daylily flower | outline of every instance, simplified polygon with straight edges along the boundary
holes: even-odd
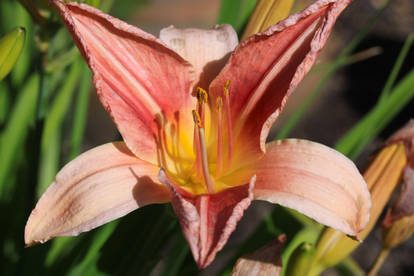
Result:
[[[159,39],[87,5],[52,0],[93,73],[95,86],[100,100],[113,119],[125,142],[109,143],[86,152],[65,166],[58,174],[55,181],[40,198],[26,225],[25,242],[29,245],[46,241],[54,236],[76,235],[124,215],[147,204],[171,202],[199,268],[203,268],[212,262],[216,254],[224,245],[253,199],[265,200],[295,209],[323,223],[354,236],[366,226],[369,217],[370,199],[366,184],[353,163],[341,154],[325,146],[308,141],[291,139],[265,144],[269,129],[278,116],[290,95],[309,70],[325,43],[337,17],[351,0],[321,0],[263,32],[252,36],[238,46],[237,35],[228,24],[209,30],[167,28],[162,30]]]

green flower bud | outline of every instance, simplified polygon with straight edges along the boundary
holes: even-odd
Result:
[[[25,37],[25,29],[21,27],[16,27],[5,35],[0,39],[0,81],[10,72],[17,61],[22,51],[24,45]]]

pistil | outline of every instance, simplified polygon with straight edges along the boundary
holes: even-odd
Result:
[[[198,130],[198,141],[196,141],[196,149],[197,147],[201,150],[198,153],[200,158],[198,159],[201,161],[202,175],[206,186],[209,193],[214,193],[214,190],[213,183],[210,176],[208,165],[207,150],[205,134],[204,128],[202,127],[202,123],[200,117],[200,116],[197,110],[192,111],[193,115],[193,119],[195,124],[195,128],[199,129]],[[197,156],[196,159],[197,161]]]

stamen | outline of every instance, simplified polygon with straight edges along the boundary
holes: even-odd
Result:
[[[193,144],[194,145],[195,163],[196,175],[201,177],[203,175],[202,170],[202,164],[200,152],[201,152],[200,144],[199,140],[199,133],[198,128],[200,125],[200,119],[199,115],[196,110],[193,110],[192,112],[195,125],[197,126],[199,126],[194,128]]]
[[[204,104],[207,103],[208,98],[208,94],[207,91],[200,87],[197,87],[196,94],[198,101],[197,109],[200,115],[201,127],[204,127],[205,117],[205,109]]]
[[[197,87],[197,97],[198,101],[203,103],[207,103],[208,98],[208,94],[207,91],[200,87]]]
[[[224,95],[227,124],[228,144],[228,163],[226,164],[230,165],[232,160],[233,152],[233,138],[232,127],[231,114],[230,103],[229,90],[230,80],[227,80],[223,88],[223,93]]]
[[[198,114],[197,110],[192,110],[193,119],[195,124],[199,127],[201,127],[201,122],[199,112]]]
[[[204,128],[201,127],[201,123],[199,114],[198,114],[197,110],[192,110],[194,122],[197,125],[199,133],[199,143],[201,162],[202,172],[205,184],[209,193],[214,193],[214,189],[211,178],[210,177],[208,166],[207,149]]]
[[[218,96],[216,100],[217,123],[217,160],[216,177],[218,177],[221,175],[223,167],[223,144],[222,123],[222,106],[223,104],[222,97]]]

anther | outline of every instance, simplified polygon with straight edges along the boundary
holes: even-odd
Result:
[[[224,85],[223,90],[225,91],[222,91],[226,94],[227,93],[228,95],[228,90],[231,82],[229,81],[231,80],[227,80]]]
[[[199,127],[201,127],[201,121],[200,116],[197,110],[192,110],[193,119],[195,124]]]
[[[216,111],[217,113],[221,112],[222,106],[223,106],[223,102],[222,97],[218,96],[220,97],[217,97],[216,102]]]
[[[201,103],[206,103],[208,99],[208,95],[207,91],[200,87],[197,87],[196,94],[197,98],[200,104]]]

